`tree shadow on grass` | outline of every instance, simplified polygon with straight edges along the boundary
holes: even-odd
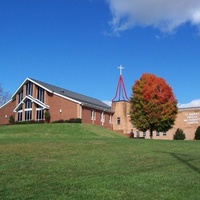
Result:
[[[174,153],[167,153],[170,155],[175,158],[182,163],[190,168],[196,172],[200,174],[200,168],[199,168],[189,162],[191,161],[198,160],[190,157],[189,160],[187,157],[191,155],[182,154]]]

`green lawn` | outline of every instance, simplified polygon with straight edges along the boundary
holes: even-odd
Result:
[[[131,139],[103,128],[84,124],[33,124],[31,125],[22,125],[0,126],[0,199],[35,199],[39,200],[52,199],[109,199],[120,200],[128,199],[177,200],[192,199],[196,200],[200,198],[200,141],[163,141],[153,140]]]

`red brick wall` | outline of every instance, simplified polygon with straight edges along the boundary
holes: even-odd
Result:
[[[82,110],[82,123],[87,123],[92,124],[91,115],[91,109],[89,109],[85,107],[83,107]]]
[[[77,118],[80,116],[77,116],[77,103],[71,101],[63,98],[56,95],[53,95],[49,93],[47,95],[48,101],[47,99],[48,104],[50,107],[49,111],[51,116],[51,121],[49,122],[52,122],[56,120],[67,120],[71,118]]]
[[[103,126],[107,128],[112,129],[112,124],[109,123],[110,115],[110,113],[104,112],[104,118],[105,120],[103,124],[101,121],[101,115],[102,111],[98,110],[95,110],[91,108],[83,107],[82,112],[82,123],[95,124],[93,125]],[[91,119],[91,112],[92,110],[96,112],[96,117],[95,119]]]
[[[13,111],[15,107],[16,103],[15,105],[15,101],[11,101],[5,105],[1,108],[0,109],[0,124],[8,124],[9,122],[9,117],[12,116],[14,117],[15,113],[13,113]]]

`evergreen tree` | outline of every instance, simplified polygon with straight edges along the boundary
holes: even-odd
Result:
[[[200,126],[198,126],[197,130],[196,130],[194,139],[196,140],[200,140]]]
[[[175,133],[173,137],[174,140],[185,140],[185,135],[183,131],[183,130],[178,128]]]

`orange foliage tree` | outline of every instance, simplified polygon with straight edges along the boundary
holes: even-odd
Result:
[[[154,137],[153,136],[153,131],[164,132],[168,131],[174,123],[178,110],[177,105],[177,101],[172,91],[172,88],[168,85],[164,79],[159,78],[152,74],[144,73],[139,80],[135,81],[135,83],[132,87],[132,95],[130,100],[131,106],[131,112],[130,110],[132,124],[139,130],[145,132],[148,130],[150,131],[150,138]]]

